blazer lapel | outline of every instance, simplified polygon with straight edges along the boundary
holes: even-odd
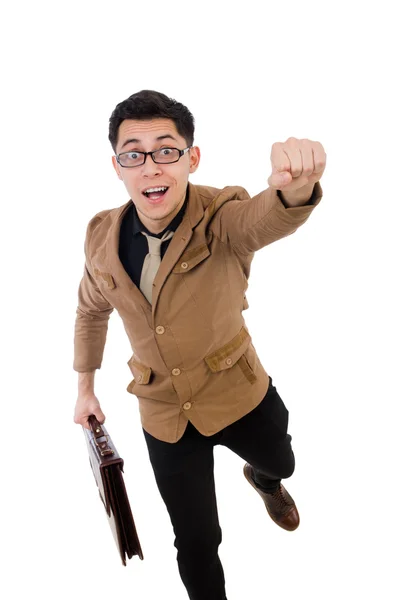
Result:
[[[112,224],[109,230],[103,250],[103,259],[109,266],[110,273],[115,281],[120,293],[124,296],[128,296],[132,302],[141,304],[145,311],[151,312],[151,305],[139,289],[130,278],[119,258],[119,243],[121,222],[125,214],[132,202],[130,199],[129,202],[122,206],[116,213]]]
[[[159,295],[162,288],[175,263],[182,254],[190,241],[193,233],[187,212],[184,217],[171,240],[167,250],[161,262],[153,283],[152,302],[152,313],[154,317],[156,307]]]
[[[202,204],[195,186],[189,182],[189,198],[186,211],[183,219],[176,231],[162,260],[158,271],[155,277],[154,282],[152,298],[152,314],[154,318],[156,308],[160,292],[167,278],[173,269],[175,264],[182,255],[190,241],[193,234],[193,230],[202,218],[204,213]]]

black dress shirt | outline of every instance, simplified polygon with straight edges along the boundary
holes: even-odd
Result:
[[[135,285],[139,288],[140,281],[144,260],[148,251],[148,243],[147,239],[141,232],[143,231],[154,237],[161,238],[165,231],[171,230],[175,232],[177,228],[180,224],[184,216],[188,200],[188,189],[187,187],[186,197],[183,205],[177,214],[171,222],[162,232],[155,234],[149,231],[140,220],[135,206],[133,201],[123,218],[120,229],[119,246],[119,256],[121,263]],[[172,238],[161,244],[160,251],[162,260]]]

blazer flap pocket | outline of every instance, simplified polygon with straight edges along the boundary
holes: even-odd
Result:
[[[209,248],[207,244],[203,244],[188,250],[182,255],[173,269],[173,273],[185,273],[191,270],[198,264],[207,258],[211,253]]]
[[[152,371],[151,368],[144,365],[136,360],[134,356],[128,361],[129,367],[137,383],[145,385],[149,383],[150,381]]]
[[[235,365],[250,345],[251,341],[251,337],[245,327],[243,326],[238,334],[230,341],[206,357],[205,360],[210,369],[215,373],[230,368]]]

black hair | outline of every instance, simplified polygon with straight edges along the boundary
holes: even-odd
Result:
[[[194,118],[187,107],[162,93],[151,90],[141,90],[116,105],[109,120],[109,140],[115,153],[118,140],[118,133],[119,127],[124,119],[147,120],[165,118],[172,119],[176,127],[177,131],[185,140],[188,146],[194,145]]]

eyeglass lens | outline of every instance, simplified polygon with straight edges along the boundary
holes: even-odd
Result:
[[[172,162],[176,162],[179,158],[179,150],[171,148],[163,148],[152,153],[155,162],[164,164]],[[126,153],[122,153],[119,157],[120,164],[123,166],[138,166],[144,163],[144,154],[140,152],[132,151]]]

